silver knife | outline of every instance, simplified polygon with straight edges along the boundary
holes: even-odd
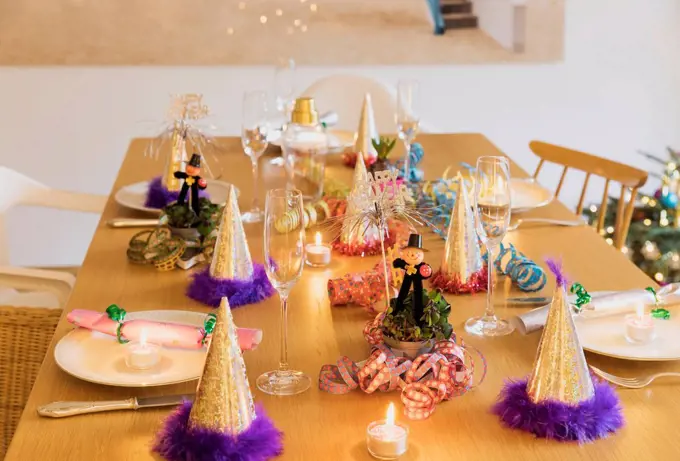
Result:
[[[159,219],[144,219],[122,218],[115,218],[110,220],[106,221],[106,223],[109,227],[118,228],[145,227],[155,227],[159,225]]]
[[[193,401],[195,394],[175,395],[157,397],[141,398],[134,397],[126,400],[106,401],[59,401],[38,407],[37,411],[40,416],[56,418],[66,417],[85,414],[118,410],[136,410],[142,408],[160,407],[177,405],[181,403],[185,400],[189,400]]]
[[[513,298],[507,298],[506,301],[507,305],[526,306],[535,306],[544,305],[548,304],[552,302],[552,297],[517,297]]]

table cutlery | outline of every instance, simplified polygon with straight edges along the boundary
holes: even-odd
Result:
[[[553,297],[516,297],[512,298],[507,298],[505,303],[509,306],[521,307],[542,306],[551,303]]]
[[[680,373],[674,372],[667,372],[652,374],[644,376],[631,378],[619,377],[603,371],[593,366],[589,366],[595,374],[608,381],[619,386],[633,389],[637,389],[645,387],[651,383],[651,382],[660,377],[680,377]]]
[[[148,227],[156,227],[159,223],[159,219],[144,219],[122,218],[115,218],[110,220],[106,221],[106,223],[109,227],[116,228]]]
[[[194,394],[176,395],[142,398],[138,398],[134,397],[126,400],[106,401],[59,401],[38,407],[37,411],[40,416],[58,418],[85,414],[118,410],[136,410],[142,408],[173,406],[180,404],[183,400],[194,400]]]
[[[585,221],[579,220],[561,220],[541,218],[523,218],[517,220],[514,224],[510,225],[507,230],[509,232],[515,230],[523,224],[532,223],[541,223],[551,225],[560,226],[575,227],[585,225]]]

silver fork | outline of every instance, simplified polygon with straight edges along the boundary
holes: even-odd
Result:
[[[521,225],[527,223],[541,223],[560,226],[566,226],[573,227],[585,225],[585,221],[579,220],[572,221],[564,220],[560,220],[541,218],[526,218],[522,219],[518,219],[512,226],[511,224],[507,229],[507,233],[515,230]]]
[[[660,377],[680,377],[680,373],[674,372],[665,372],[653,374],[645,376],[631,378],[619,377],[603,371],[593,366],[589,366],[594,373],[607,381],[622,387],[637,389],[642,388],[650,384],[651,382]]]

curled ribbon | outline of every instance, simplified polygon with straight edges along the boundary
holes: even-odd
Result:
[[[319,389],[334,394],[346,394],[358,388],[369,394],[376,391],[387,392],[401,389],[401,400],[404,404],[404,413],[409,419],[420,420],[428,418],[434,411],[440,402],[462,395],[483,382],[487,372],[487,365],[484,356],[476,349],[466,346],[453,335],[451,339],[439,341],[435,345],[431,353],[422,354],[413,360],[395,355],[393,351],[382,342],[382,334],[379,329],[383,314],[379,314],[374,321],[368,323],[364,329],[364,335],[370,344],[374,345],[370,356],[365,362],[356,363],[344,356],[339,358],[336,365],[325,365],[321,368],[319,376]],[[472,385],[475,365],[471,350],[475,351],[481,359],[482,367],[482,376],[476,385]]]
[[[671,315],[670,311],[662,307],[661,306],[661,302],[658,297],[656,290],[652,287],[648,287],[644,289],[649,292],[653,295],[655,304],[655,308],[651,310],[652,317],[664,320],[669,320]]]
[[[209,312],[204,319],[203,336],[201,340],[201,344],[205,344],[207,337],[212,334],[213,331],[216,324],[216,315]]]
[[[592,298],[590,294],[586,291],[582,284],[578,283],[571,284],[570,293],[576,294],[577,298],[575,302],[576,310],[579,311],[583,308],[583,306],[591,302]]]
[[[130,341],[123,338],[121,331],[126,314],[126,311],[115,304],[111,304],[106,310],[106,313],[109,318],[114,321],[118,323],[117,327],[116,332],[117,339],[120,344],[124,344]]]

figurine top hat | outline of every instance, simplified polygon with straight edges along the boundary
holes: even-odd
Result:
[[[200,168],[201,166],[201,158],[200,154],[194,153],[188,163],[191,166],[196,168]]]
[[[410,234],[407,246],[404,248],[411,248],[418,249],[425,252],[426,252],[430,251],[422,247],[422,235],[418,234]]]

